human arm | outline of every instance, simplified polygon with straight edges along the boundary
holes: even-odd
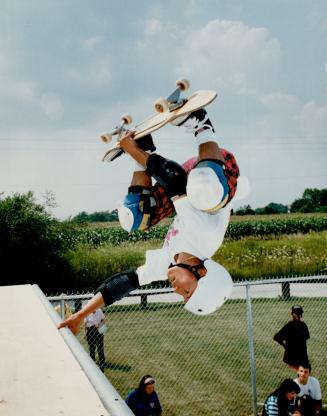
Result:
[[[119,143],[119,147],[126,153],[127,153],[135,160],[140,164],[145,167],[146,167],[149,154],[145,151],[140,148],[137,143],[133,138],[135,134],[133,131],[129,131],[120,139]]]
[[[304,322],[305,327],[304,325],[305,331],[305,338],[307,341],[310,337],[310,335],[308,327]]]
[[[316,415],[320,415],[320,414],[322,407],[322,400],[313,400],[314,404],[314,414]]]
[[[286,346],[285,331],[285,325],[283,328],[274,335],[273,339],[282,346],[284,347]]]
[[[156,416],[161,416],[162,414],[162,410],[160,402],[157,394],[156,393],[157,392],[153,392],[155,393],[156,402]]]
[[[105,316],[102,310],[103,309],[99,309],[98,311],[99,315],[99,318],[100,320],[97,326],[98,330],[105,322]]]
[[[68,327],[75,335],[79,332],[81,324],[84,318],[99,308],[110,305],[124,297],[127,294],[139,287],[138,275],[132,268],[124,272],[115,274],[110,278],[104,281],[101,286],[97,290],[95,296],[79,311],[58,325],[58,329],[65,327]]]
[[[57,325],[58,329],[65,328],[63,327],[68,327],[72,332],[75,336],[79,332],[81,324],[86,317],[97,309],[103,307],[105,304],[104,299],[101,293],[97,293],[83,308],[66,319],[62,322]]]
[[[279,409],[278,400],[276,396],[269,396],[264,405],[265,415],[268,416],[279,416]]]
[[[128,406],[133,412],[135,414],[136,414],[137,408],[136,403],[137,405],[137,401],[136,399],[137,395],[135,390],[133,390],[133,391],[129,393],[125,401]]]

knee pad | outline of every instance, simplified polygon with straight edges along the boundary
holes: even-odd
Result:
[[[186,194],[186,189],[187,175],[185,171],[182,166],[175,162],[164,158],[161,156],[154,153],[150,155],[148,159],[146,172],[156,179],[160,185],[164,188],[168,196],[171,198],[174,196],[180,196]]]
[[[121,227],[125,230],[129,232],[137,230],[144,230],[150,227],[151,221],[151,216],[156,206],[156,202],[149,189],[142,187],[130,187],[129,192],[125,198],[123,205],[118,208],[118,216]]]
[[[196,208],[203,211],[214,213],[224,206],[225,206],[228,200],[229,192],[229,188],[222,164],[215,160],[201,160],[189,174],[187,184],[187,195],[191,204]]]

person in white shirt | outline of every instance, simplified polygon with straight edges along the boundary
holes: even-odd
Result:
[[[322,406],[322,398],[320,384],[317,378],[311,376],[311,366],[308,362],[303,364],[298,367],[298,377],[293,380],[300,386],[300,391],[297,396],[297,400],[298,408],[303,416],[307,416],[320,415]]]
[[[102,310],[99,308],[84,318],[85,331],[86,339],[88,344],[90,356],[96,363],[96,349],[98,354],[99,366],[102,372],[104,372],[106,360],[105,361],[104,346],[104,337],[103,333],[99,330],[105,321],[105,316]]]
[[[123,204],[118,210],[121,226],[128,231],[148,229],[164,216],[173,205],[176,215],[161,249],[147,251],[145,265],[113,275],[99,287],[95,296],[82,310],[60,324],[59,328],[67,326],[75,333],[79,331],[80,320],[95,309],[104,305],[110,305],[138,287],[155,281],[168,279],[176,292],[184,298],[186,309],[195,314],[204,315],[211,313],[221,306],[230,294],[232,289],[232,281],[228,272],[211,258],[222,243],[228,225],[239,172],[237,164],[233,155],[219,147],[214,130],[205,110],[201,109],[179,121],[193,133],[199,149],[198,157],[187,163],[184,167],[155,153],[150,153],[155,149],[150,135],[137,141],[133,139],[133,132],[127,132],[120,140],[119,144],[122,150],[133,158],[136,164],[128,194]],[[156,180],[156,184],[152,187],[152,177]]]

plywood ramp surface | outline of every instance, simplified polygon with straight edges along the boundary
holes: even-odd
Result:
[[[109,416],[90,382],[59,333],[42,303],[30,285],[0,287],[0,416],[39,416],[43,415],[52,416],[61,416],[65,415],[74,416]]]

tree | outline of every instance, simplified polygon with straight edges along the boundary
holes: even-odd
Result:
[[[22,195],[17,194],[0,200],[0,246],[1,284],[4,285],[34,283],[39,284],[44,291],[52,287],[54,282],[61,283],[58,278],[64,265],[62,254],[65,248],[65,241],[60,238],[60,224],[48,214],[43,206],[36,203],[32,191]]]
[[[118,221],[118,214],[117,209],[115,210],[110,212],[108,211],[104,211],[96,212],[89,214],[88,214],[84,211],[78,214],[74,217],[72,219],[73,222],[83,223],[90,222],[107,222]]]
[[[291,212],[314,212],[321,211],[325,212],[327,209],[327,189],[320,190],[315,188],[307,188],[303,193],[302,198],[296,199],[291,205]]]
[[[241,207],[235,211],[235,215],[243,216],[244,215],[254,215],[255,213],[255,212],[251,207],[250,205],[241,206]]]

